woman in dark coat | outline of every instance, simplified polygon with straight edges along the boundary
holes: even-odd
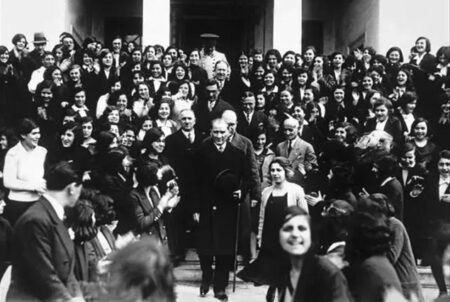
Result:
[[[126,198],[131,190],[133,183],[133,177],[127,156],[127,152],[125,148],[113,148],[105,154],[102,167],[93,173],[93,185],[97,188],[104,194],[108,195],[112,198],[114,202],[113,206],[118,220],[118,225],[114,232],[116,234],[123,235],[133,230],[134,227],[132,207],[127,202]]]
[[[414,253],[415,259],[422,259],[423,257],[424,242],[423,221],[423,192],[427,170],[417,163],[415,154],[416,150],[415,145],[409,142],[402,146],[399,153],[400,163],[396,173],[396,177],[400,182],[403,188],[404,206],[404,218],[403,222],[409,235]]]
[[[388,252],[387,253],[387,257],[394,267],[401,284],[404,296],[409,300],[414,296],[421,302],[424,302],[424,299],[417,269],[408,232],[402,222],[394,217],[394,209],[390,204],[386,195],[377,193],[369,196],[369,198],[360,200],[359,207],[367,207],[368,212],[378,212],[388,216],[388,226],[392,233],[392,243]]]
[[[20,79],[19,73],[13,65],[10,59],[10,55],[7,48],[4,46],[0,46],[0,126],[1,126],[13,123],[16,106],[19,106],[17,96],[26,92],[22,92],[20,91],[26,88],[21,84],[25,83]]]
[[[427,238],[427,247],[425,263],[430,264],[433,275],[439,288],[440,294],[446,294],[447,290],[443,273],[442,261],[442,257],[445,247],[440,245],[437,236],[443,230],[450,227],[449,221],[450,221],[450,150],[444,150],[439,153],[437,164],[437,172],[434,168],[427,178],[424,191],[424,201],[423,210],[425,223],[424,228]]]
[[[358,209],[352,216],[350,221],[349,234],[346,244],[346,258],[350,264],[345,270],[350,290],[353,296],[354,301],[363,302],[376,302],[383,301],[383,297],[387,288],[391,287],[402,293],[401,283],[393,266],[386,256],[390,248],[392,241],[392,234],[389,228],[386,216],[380,213],[371,213],[363,209]]]

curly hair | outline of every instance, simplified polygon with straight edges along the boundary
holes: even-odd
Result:
[[[93,218],[95,213],[92,204],[89,200],[85,199],[80,199],[72,210],[68,212],[68,220],[70,223],[75,234],[75,239],[73,240],[77,243],[81,243],[94,239],[97,234],[98,230],[95,226]]]
[[[391,245],[393,236],[388,223],[386,215],[376,212],[372,212],[361,209],[356,210],[350,219],[349,235],[346,244],[346,256],[349,261],[361,261],[370,257],[373,256],[386,254]]]

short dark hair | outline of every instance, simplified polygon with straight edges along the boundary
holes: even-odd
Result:
[[[421,36],[416,39],[415,44],[420,40],[425,40],[426,44],[425,52],[427,53],[430,52],[431,48],[431,44],[430,40],[427,37]]]
[[[157,171],[158,173],[158,167],[156,164],[148,163],[143,163],[138,165],[136,172],[136,179],[140,186],[144,187],[153,186],[157,184],[158,182]]]
[[[79,199],[75,205],[72,209],[68,211],[68,219],[73,230],[75,235],[74,241],[77,243],[82,243],[93,239],[97,234],[98,230],[93,223],[93,216],[95,212],[91,202],[85,199]]]
[[[215,84],[218,88],[218,82],[214,79],[208,79],[205,83],[205,87],[210,86],[214,86]]]
[[[17,132],[18,136],[25,135],[26,135],[32,132],[33,129],[39,128],[38,124],[33,120],[28,118],[25,118],[19,122],[17,129]]]
[[[445,159],[449,159],[450,161],[450,150],[442,150],[439,154],[439,159],[443,158]]]
[[[67,186],[72,183],[81,184],[81,179],[79,175],[75,171],[69,163],[65,161],[61,161],[51,166],[45,173],[44,177],[46,181],[47,189],[56,191],[63,190]]]
[[[396,170],[397,172],[397,162],[393,156],[385,156],[376,161],[376,164],[378,168],[378,172],[380,176],[380,177],[385,178],[395,176]]]

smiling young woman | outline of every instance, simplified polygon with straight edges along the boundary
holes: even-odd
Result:
[[[23,119],[19,125],[18,130],[20,137],[20,142],[9,150],[5,157],[4,174],[4,184],[6,188],[10,190],[4,216],[8,219],[12,226],[20,217],[46,190],[46,183],[44,179],[44,164],[47,152],[46,149],[38,145],[41,134],[38,126],[32,119]]]

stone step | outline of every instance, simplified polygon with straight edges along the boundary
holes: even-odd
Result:
[[[177,282],[181,284],[199,284],[201,281],[201,271],[198,256],[194,249],[188,249],[185,260],[174,271]],[[417,268],[419,275],[419,277],[422,287],[427,288],[437,288],[437,286],[429,266],[418,266]],[[238,278],[236,279],[238,287],[244,288],[253,287],[253,284],[244,282]],[[242,258],[238,255],[238,271],[243,268],[242,263]],[[234,275],[230,274],[230,283],[232,280],[233,276]]]

